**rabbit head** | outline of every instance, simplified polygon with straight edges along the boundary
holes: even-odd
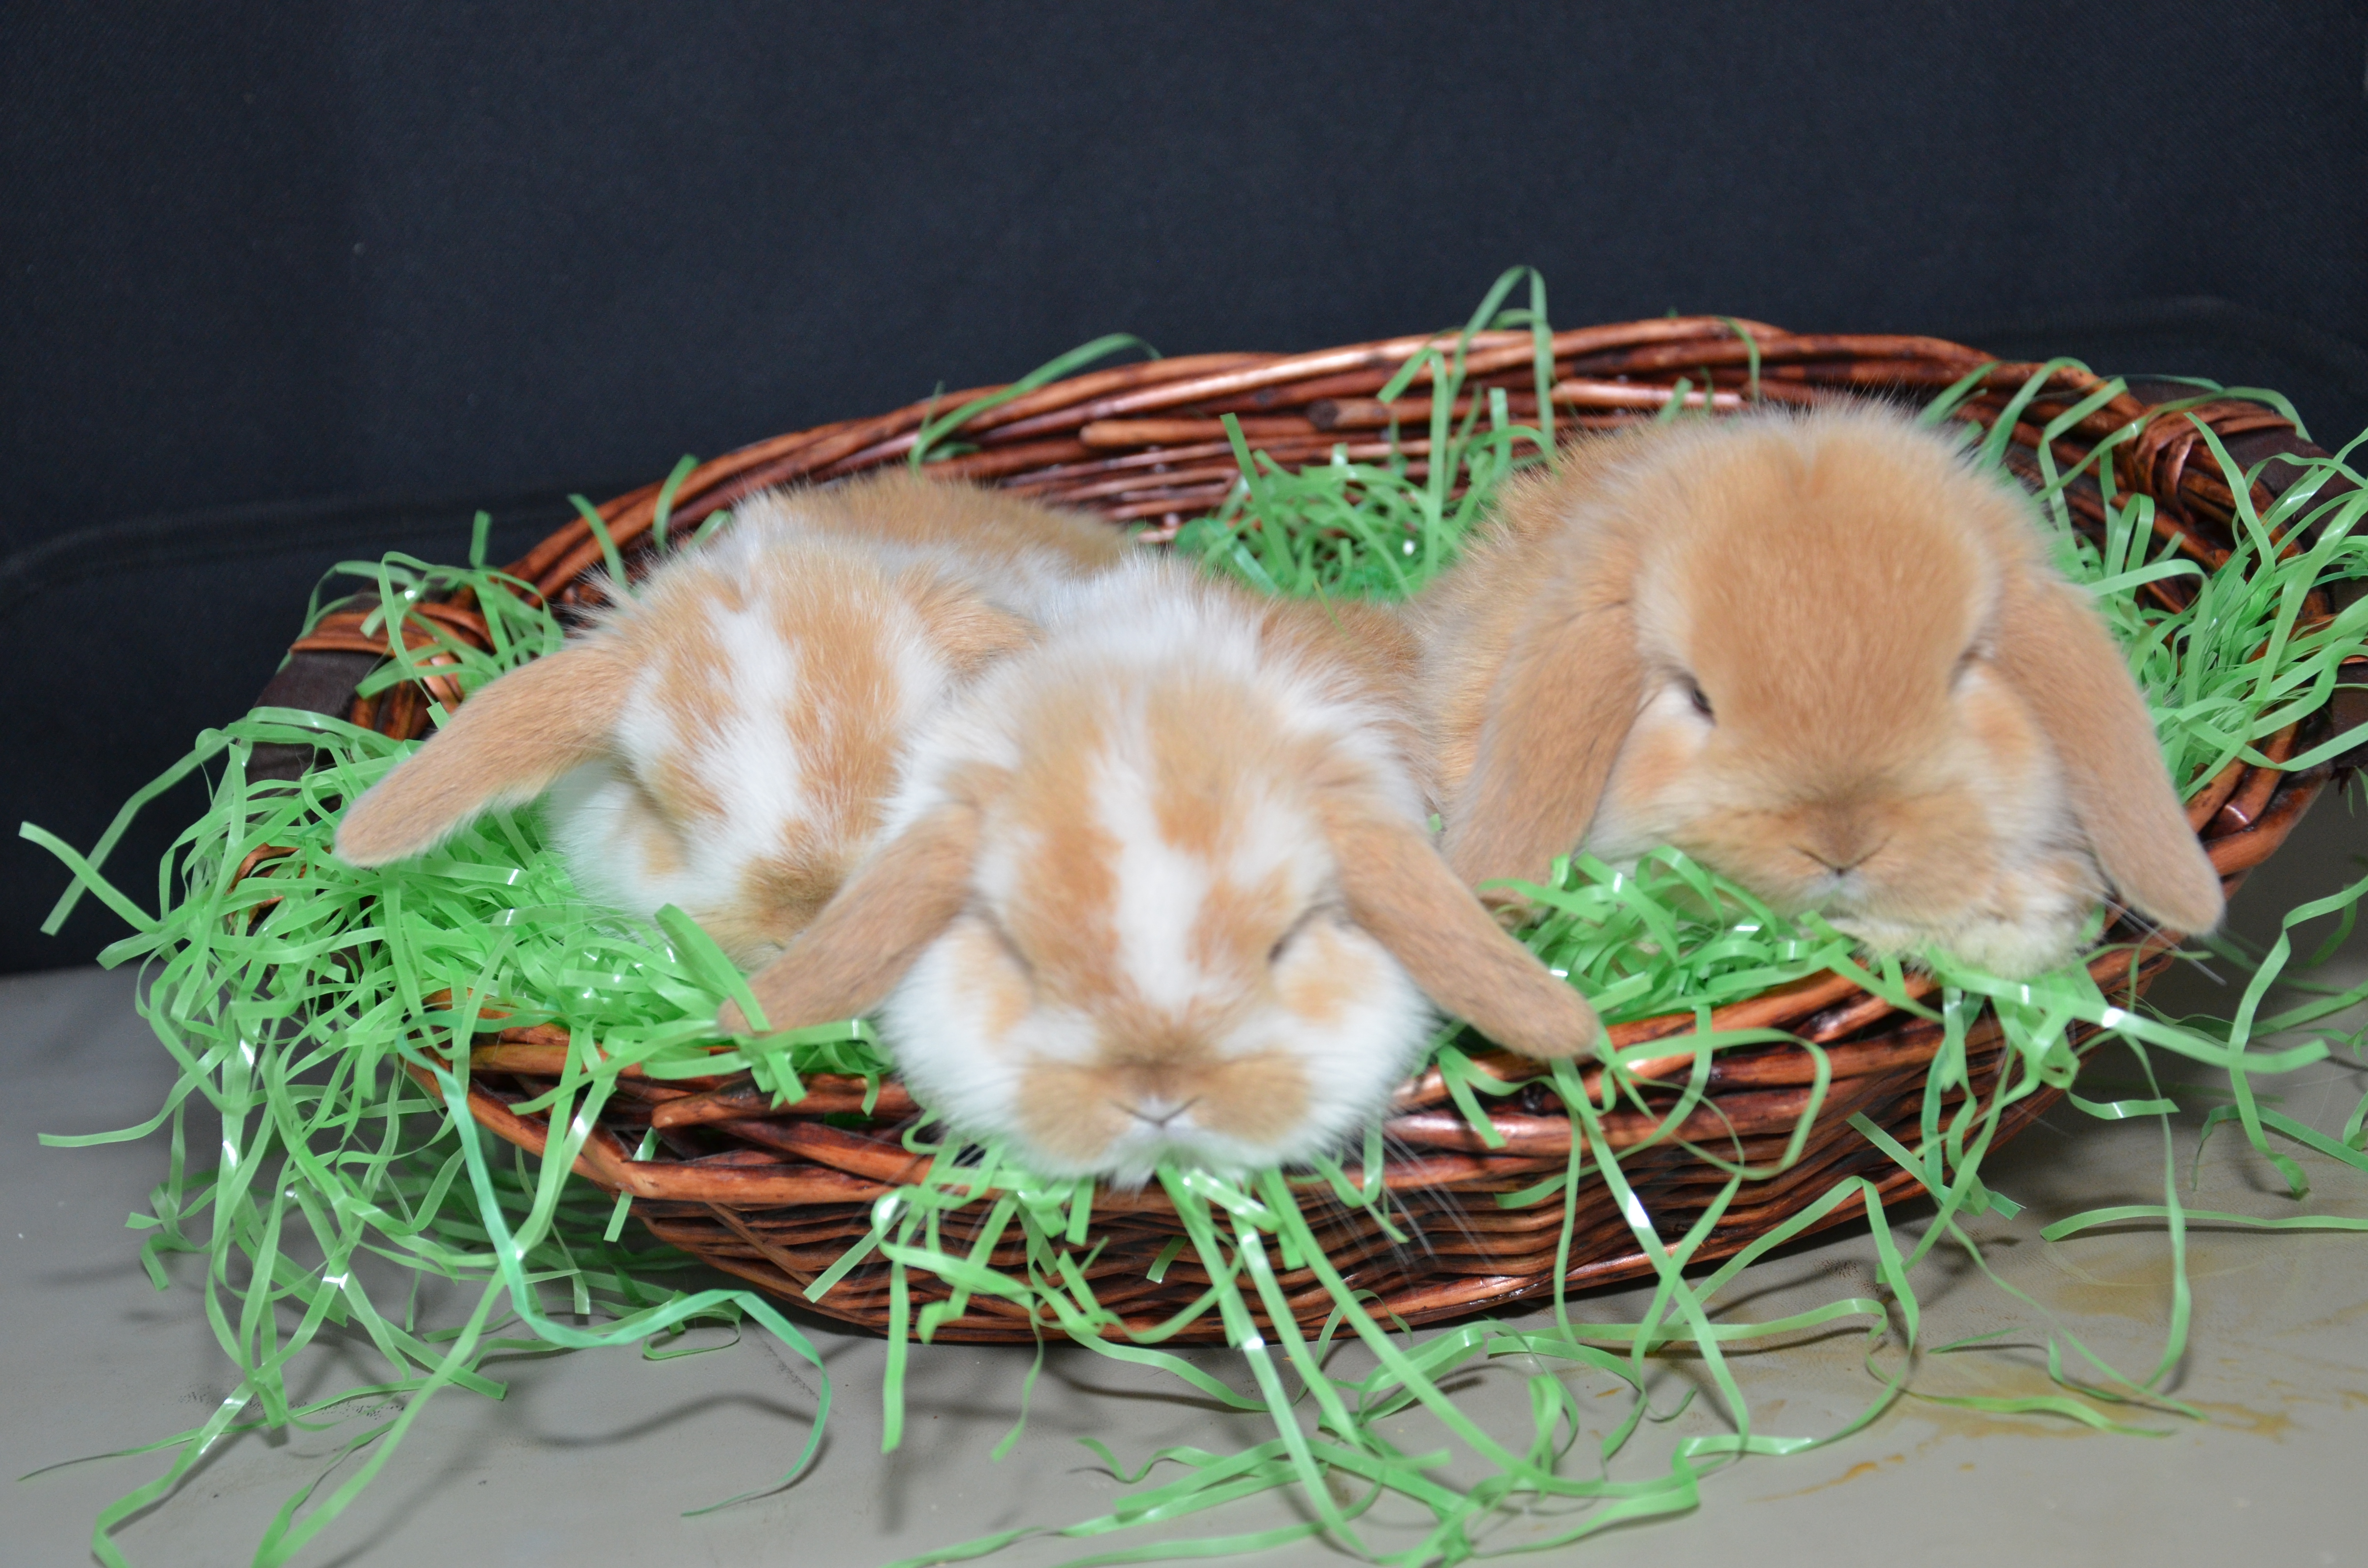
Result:
[[[2055,571],[2028,499],[2006,480],[1976,471],[1952,442],[1887,410],[1868,408],[1666,426],[1585,443],[1558,472],[1525,481],[1504,499],[1499,525],[1426,609],[1425,690],[1440,753],[1451,862],[1469,880],[1537,879],[1576,845],[1615,862],[1672,844],[1790,913],[1816,910],[1880,950],[1941,946],[2006,976],[2026,975],[2063,960],[2107,887],[2137,914],[2182,932],[2210,929],[2222,915],[2221,884],[2184,820],[2145,704],[2112,639],[2080,591]]]

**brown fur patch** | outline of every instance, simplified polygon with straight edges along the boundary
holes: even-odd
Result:
[[[1160,684],[1145,696],[1144,720],[1152,768],[1150,802],[1160,837],[1172,847],[1205,862],[1214,863],[1239,832],[1246,787],[1265,781],[1269,775],[1262,726],[1239,691],[1220,681],[1190,680]]]
[[[781,1029],[859,1016],[877,1006],[917,955],[956,916],[967,900],[978,830],[977,812],[968,805],[951,804],[939,808],[872,853],[816,919],[771,963],[751,979],[751,988],[771,1028]],[[728,1003],[720,1015],[725,1030],[746,1027],[736,1006]]]
[[[1167,844],[1214,867],[1242,837],[1249,816],[1262,800],[1294,798],[1312,778],[1308,747],[1278,733],[1273,713],[1263,699],[1225,678],[1178,671],[1143,693],[1141,712],[1151,774],[1150,801],[1159,833]]]
[[[1032,1060],[1021,1074],[1016,1104],[1021,1131],[1028,1142],[1060,1158],[1083,1165],[1099,1162],[1131,1123],[1131,1116],[1113,1100],[1104,1074],[1097,1067],[1039,1059]]]
[[[816,918],[842,884],[848,869],[843,859],[818,858],[795,847],[752,860],[742,872],[731,902],[719,910],[696,912],[700,923],[729,953],[782,947]]]
[[[683,869],[687,852],[680,836],[639,780],[627,780],[632,790],[621,835],[628,837],[646,873],[660,878],[670,876]]]
[[[1310,1093],[1304,1063],[1286,1051],[1276,1050],[1235,1058],[1210,1071],[1201,1086],[1201,1101],[1193,1113],[1210,1131],[1254,1143],[1272,1143],[1286,1138],[1304,1115]]]
[[[1082,1003],[1115,998],[1126,985],[1119,962],[1115,918],[1117,844],[1101,822],[1093,790],[1110,718],[1102,694],[1071,688],[1040,697],[1029,717],[1029,746],[1010,796],[1010,824],[1029,855],[1022,892],[1005,915],[1014,937],[1052,994]]]
[[[1287,963],[1281,975],[1279,987],[1282,1003],[1294,1017],[1319,1027],[1336,1026],[1346,1015],[1351,1003],[1375,981],[1370,964],[1330,922],[1319,918],[1294,940],[1308,949],[1304,960]]]
[[[928,568],[912,568],[900,574],[896,585],[927,629],[932,646],[958,678],[972,677],[995,660],[1019,651],[1034,641],[1035,628],[1019,617],[992,606],[967,588],[950,582]]]
[[[731,666],[712,619],[727,593],[737,596],[743,587],[720,572],[700,571],[689,582],[669,585],[668,602],[641,613],[627,623],[629,644],[640,663],[653,674],[655,700],[666,711],[676,742],[666,756],[640,780],[677,821],[720,821],[723,814],[723,801],[700,769],[698,752],[719,745],[731,717]],[[713,596],[713,605],[694,602],[694,596]]]
[[[1288,869],[1279,867],[1247,886],[1222,873],[1212,879],[1188,937],[1187,956],[1205,971],[1227,977],[1236,984],[1255,986],[1273,948],[1298,915],[1303,897],[1292,885]]]
[[[903,733],[900,676],[892,641],[905,608],[897,596],[866,572],[841,562],[815,562],[815,569],[837,574],[840,581],[795,599],[786,593],[773,599],[774,631],[798,654],[794,684],[778,716],[799,757],[813,814],[811,826],[826,839],[850,847],[867,841],[877,826],[882,803],[894,784]]]
[[[978,1004],[977,1023],[989,1040],[1000,1040],[1027,1017],[1034,1003],[1033,989],[1024,970],[1010,953],[1002,936],[983,918],[973,915],[956,920],[945,936],[951,961],[958,973],[960,993]]]

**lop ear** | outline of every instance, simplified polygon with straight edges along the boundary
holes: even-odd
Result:
[[[2219,879],[2184,815],[2146,708],[2109,631],[2078,590],[2055,581],[2009,581],[2002,601],[1993,663],[2035,716],[2063,766],[2074,811],[2107,877],[2128,907],[2170,929],[2192,935],[2209,931],[2219,923],[2226,903]]]
[[[1326,812],[1326,826],[1351,916],[1392,952],[1431,1001],[1506,1047],[1543,1061],[1575,1056],[1595,1049],[1602,1030],[1588,1002],[1497,925],[1416,826],[1344,801]]]
[[[861,1016],[878,1007],[919,954],[966,905],[978,832],[976,810],[964,802],[941,805],[869,856],[811,924],[778,957],[752,978],[751,989],[771,1029],[784,1029]],[[729,1033],[746,1028],[748,1023],[736,1005],[727,1002],[719,1014],[719,1026]]]
[[[1518,640],[1488,694],[1473,767],[1447,803],[1445,849],[1448,862],[1468,886],[1498,879],[1543,880],[1555,858],[1573,851],[1590,824],[1616,758],[1640,708],[1643,684],[1631,614],[1623,603],[1588,608],[1542,630],[1532,627]],[[1482,895],[1494,905],[1518,902],[1510,893],[1494,892]]]
[[[422,747],[356,800],[341,817],[335,846],[338,858],[359,867],[377,867],[436,847],[485,811],[529,801],[563,774],[606,751],[631,685],[632,671],[617,650],[598,641],[564,649],[502,675],[461,705]]]

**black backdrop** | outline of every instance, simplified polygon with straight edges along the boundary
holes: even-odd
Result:
[[[328,5],[13,5],[0,22],[0,823],[28,816],[86,844],[121,797],[260,687],[322,570],[393,546],[453,556],[479,504],[497,510],[496,550],[518,549],[564,515],[556,494],[639,483],[678,457],[1016,373],[1103,331],[1132,330],[1168,352],[1315,347],[1459,321],[1503,266],[1538,265],[1563,323],[1716,310],[1806,329],[1939,331],[2009,353],[2076,352],[2105,370],[2182,370],[2286,390],[2324,441],[2368,423],[2368,17],[2357,5],[1688,4],[1223,6]],[[45,855],[11,840],[0,853],[0,968],[77,961],[120,927],[94,912],[51,940],[31,929],[63,879]],[[127,845],[121,866],[152,866],[186,792]]]

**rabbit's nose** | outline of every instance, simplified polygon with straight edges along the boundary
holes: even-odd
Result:
[[[1881,847],[1878,844],[1862,849],[1836,849],[1805,845],[1794,845],[1797,851],[1836,875],[1845,874],[1861,864]]]
[[[1805,830],[1793,846],[1799,853],[1838,876],[1848,872],[1867,861],[1888,843],[1888,835],[1879,835],[1870,825],[1840,816],[1823,815],[1804,825]]]
[[[1120,1102],[1121,1108],[1140,1120],[1156,1128],[1164,1129],[1198,1102],[1199,1096],[1181,1100],[1173,1100],[1159,1096],[1146,1096],[1132,1103]]]
[[[1160,1130],[1167,1127],[1201,1099],[1200,1086],[1193,1082],[1194,1075],[1162,1055],[1147,1061],[1139,1060],[1126,1064],[1118,1075],[1111,1096],[1112,1104],[1144,1124]]]

